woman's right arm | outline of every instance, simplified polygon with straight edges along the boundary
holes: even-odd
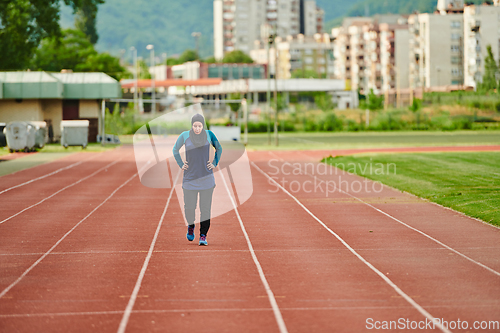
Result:
[[[179,167],[182,168],[185,164],[182,159],[179,152],[180,148],[184,145],[185,141],[185,137],[184,133],[186,132],[183,132],[178,138],[173,148],[173,154],[176,161]]]

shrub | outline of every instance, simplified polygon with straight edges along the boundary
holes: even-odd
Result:
[[[327,112],[329,113],[325,113],[322,120],[322,124],[318,124],[319,129],[325,131],[342,131],[343,129],[343,121],[336,116],[334,112]]]

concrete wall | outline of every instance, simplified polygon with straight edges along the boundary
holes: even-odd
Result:
[[[100,115],[100,103],[96,100],[80,100],[79,105],[79,117],[82,118],[98,118]]]
[[[101,134],[102,130],[101,111],[101,105],[100,101],[96,100],[80,100],[79,105],[79,117],[82,118],[97,118],[98,120],[98,134]],[[88,131],[91,131],[90,127]],[[89,140],[91,140],[90,137]]]
[[[15,100],[8,99],[4,100],[0,100],[0,122],[8,123],[12,121],[43,121],[44,117],[41,105],[40,100],[21,100],[18,102]]]

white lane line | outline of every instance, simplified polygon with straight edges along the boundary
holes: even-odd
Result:
[[[85,162],[87,162],[92,159],[100,155],[94,155],[89,158],[72,164],[68,166],[61,168],[45,175],[35,178],[25,182],[0,191],[0,194],[2,194],[9,191],[23,186],[34,182],[51,176],[56,174],[62,171],[70,169]]]
[[[139,310],[133,310],[132,313],[176,313],[199,312],[261,312],[272,311],[272,308],[236,308],[219,308],[197,309],[161,309]],[[61,316],[74,316],[97,315],[122,314],[125,312],[124,311],[116,310],[114,311],[100,311],[78,312],[43,313],[23,314],[10,314],[0,315],[0,318],[9,318],[32,317]],[[401,309],[402,307],[389,306],[383,307],[377,307],[369,306],[371,307],[364,306],[366,307],[311,307],[289,308],[283,308],[283,310],[294,311],[335,310],[350,310],[357,309],[355,310],[370,309]],[[403,308],[412,308],[408,306]]]
[[[118,329],[118,333],[122,333],[125,332],[128,322],[134,306],[136,300],[141,287],[142,282],[154,249],[157,239],[173,193],[179,177],[182,171],[179,171],[176,176],[175,180],[166,203],[165,207],[160,219],[155,233],[152,241],[147,255],[137,280],[131,296],[124,312]]]
[[[475,260],[460,252],[438,240],[422,231],[416,228],[409,225],[387,213],[379,209],[357,197],[349,193],[344,191],[339,188],[335,188],[340,192],[343,193],[368,206],[386,216],[414,231],[424,236],[445,248],[457,254],[467,260],[485,269],[498,276],[500,276],[500,272],[497,271]],[[327,186],[333,185],[322,179],[318,177],[316,177],[318,179],[325,182]],[[314,176],[306,172],[304,173],[311,177],[316,178]],[[288,163],[276,155],[281,161]],[[385,187],[387,185],[381,184]]]
[[[119,159],[101,168],[89,175],[57,191],[49,196],[34,204],[5,219],[1,221],[0,220],[0,224],[2,224],[7,221],[17,216],[30,209],[39,205],[45,201],[51,198],[65,190],[87,179],[92,177],[103,170],[104,170],[119,162],[122,158]]]
[[[345,193],[350,196],[368,206],[388,217],[405,226],[412,230],[413,230],[433,241],[445,248],[472,262],[489,271],[498,276],[500,276],[500,272],[496,271],[493,269],[477,261],[458,251],[445,244],[420,230],[413,227],[394,217],[387,213],[356,197],[347,192],[340,190],[341,192]]]
[[[263,312],[272,311],[272,308],[233,308],[205,308],[197,309],[193,308],[181,309],[159,309],[137,310],[133,310],[132,313],[137,314],[145,313],[146,314],[175,313],[185,313],[222,312]],[[408,306],[330,306],[328,307],[293,307],[281,308],[282,311],[323,311],[342,310],[346,311],[359,310],[369,310],[392,309],[396,310],[407,309],[411,309],[414,307]],[[69,316],[104,315],[124,314],[124,310],[115,310],[113,311],[100,311],[78,312],[41,313],[11,314],[0,314],[0,318],[12,318],[35,317]],[[454,308],[456,306],[464,308],[491,307],[491,304],[461,305],[457,305],[453,304]],[[445,308],[449,308],[449,305],[445,304],[443,305],[429,305],[428,307],[440,309]]]
[[[52,252],[51,255],[82,255],[117,254],[126,254],[147,253],[147,251],[141,250],[132,250],[130,251],[79,251],[57,252]],[[183,253],[228,252],[247,252],[249,249],[198,249],[196,250],[156,250],[152,253]],[[256,252],[324,252],[331,253],[331,249],[317,248],[304,249],[265,249],[253,250]],[[402,252],[401,248],[354,248],[358,251],[395,251]],[[36,253],[0,253],[0,256],[34,256],[44,254],[41,252]],[[463,249],[474,250],[500,250],[498,247],[469,247]],[[429,247],[421,248],[420,246],[419,250],[439,250],[443,251],[447,249],[441,247]]]
[[[65,234],[46,252],[34,263],[26,270],[24,271],[22,275],[6,288],[0,293],[0,299],[10,290],[16,285],[34,268],[46,257],[74,230],[83,222],[89,217],[110,199],[114,194],[139,174],[136,173],[117,188],[102,202],[87,215],[74,226]]]
[[[393,282],[384,274],[381,272],[359,254],[346,242],[310,211],[300,201],[266,173],[258,167],[255,163],[251,162],[252,165],[255,169],[266,177],[282,190],[285,193],[289,196],[323,227],[335,237],[353,254],[379,276],[401,296],[418,311],[423,315],[434,323],[436,323],[436,326],[440,328],[440,330],[447,333],[452,333],[448,329],[443,326],[440,322],[437,322],[435,318],[409,296],[405,293]]]
[[[237,207],[226,182],[224,174],[222,175],[222,179],[237,216],[240,226],[245,237],[250,253],[259,273],[260,278],[264,286],[276,320],[281,333],[287,333],[288,331],[279,308],[276,301],[275,297],[268,283],[262,268],[253,248],[253,247],[239,213]]]

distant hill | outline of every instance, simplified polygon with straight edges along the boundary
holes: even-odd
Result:
[[[173,0],[106,0],[105,4],[99,6],[97,21],[97,28],[99,36],[97,47],[98,51],[106,51],[119,56],[122,50],[126,50],[126,58],[130,54],[129,49],[132,45],[136,47],[140,56],[150,56],[145,47],[149,44],[155,44],[155,55],[160,56],[166,52],[169,57],[175,54],[179,54],[187,48],[195,49],[195,42],[191,32],[203,32],[200,41],[200,52],[202,56],[210,56],[213,52],[212,39],[213,41],[212,1],[208,0],[177,1]],[[73,18],[70,9],[66,7],[62,10],[61,23],[62,27],[69,27],[73,25]]]

